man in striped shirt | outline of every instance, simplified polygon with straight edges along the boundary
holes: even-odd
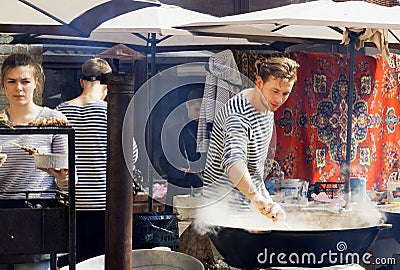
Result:
[[[104,100],[107,94],[107,85],[102,82],[102,77],[113,70],[105,60],[98,58],[94,58],[86,61],[82,66],[82,75],[80,82],[83,91],[81,95],[76,98],[58,105],[57,109],[66,115],[70,123],[75,128],[75,147],[77,172],[79,181],[76,186],[76,228],[77,262],[93,257],[104,254],[105,238],[106,183],[107,145],[107,104]],[[57,266],[62,267],[68,265],[68,260],[67,256],[63,256],[58,261]],[[135,141],[134,144],[134,163],[137,159],[137,149]]]
[[[248,211],[251,204],[261,213],[275,220],[284,218],[285,214],[279,204],[273,202],[263,183],[264,163],[266,159],[274,128],[274,113],[288,98],[297,79],[297,73],[298,63],[288,58],[280,57],[274,57],[266,60],[261,66],[255,83],[256,87],[252,89],[246,89],[229,100],[217,113],[213,126],[204,174],[204,186],[203,195],[210,201],[226,200],[230,208],[236,211]]]

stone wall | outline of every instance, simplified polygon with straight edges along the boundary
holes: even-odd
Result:
[[[18,44],[14,45],[8,44],[0,44],[0,64],[2,64],[5,58],[9,55],[13,53],[30,53],[34,59],[40,63],[42,63],[43,59],[43,45],[36,45]],[[8,107],[8,101],[5,95],[4,89],[1,86],[0,95],[0,111],[1,111]],[[39,105],[43,104],[42,103],[42,95],[43,95],[42,91],[35,91],[34,98],[34,102]]]

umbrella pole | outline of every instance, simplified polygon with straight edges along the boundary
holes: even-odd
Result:
[[[346,151],[346,158],[344,171],[345,173],[345,198],[346,202],[345,207],[347,209],[349,208],[350,196],[350,173],[351,151],[352,125],[353,106],[354,84],[354,75],[355,41],[356,37],[357,39],[356,33],[349,31],[350,43],[349,42],[350,56],[350,63],[349,86],[349,90],[347,98],[348,110],[347,128]]]
[[[155,76],[156,72],[156,63],[155,59],[156,55],[156,45],[157,41],[155,33],[152,33],[150,42],[151,46],[151,59],[150,63],[151,77]],[[148,175],[149,179],[149,190],[148,207],[148,211],[151,212],[153,211],[153,190],[152,192],[153,185],[153,181],[154,173],[153,168],[154,167],[150,166]],[[149,119],[148,139],[150,155],[151,155],[151,160],[155,159],[154,158],[153,153],[153,142],[151,134],[152,134],[153,126],[153,121],[151,116]],[[148,93],[149,97],[149,102],[151,103],[152,92]],[[152,85],[149,90],[154,89]],[[151,79],[149,82],[150,84],[151,85]],[[151,111],[149,111],[149,114],[151,114]]]
[[[156,72],[156,43],[157,45],[156,33],[152,33],[151,36],[151,77],[155,76]]]

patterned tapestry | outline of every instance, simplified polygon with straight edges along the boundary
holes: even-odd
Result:
[[[282,167],[287,177],[305,179],[314,182],[342,182],[346,157],[347,125],[347,95],[349,87],[349,80],[350,60],[348,55],[333,53],[322,53],[296,52],[285,55],[300,63],[298,80],[288,100],[275,114],[277,133],[277,149],[275,158]],[[388,176],[391,172],[398,170],[398,162],[400,154],[400,130],[398,126],[400,105],[399,84],[400,57],[394,54],[389,62],[383,62],[379,56],[355,56],[354,77],[355,93],[353,97],[352,143],[350,177],[367,177],[367,189],[375,188],[379,190],[385,189]],[[240,71],[254,81],[258,68],[264,59],[272,55],[247,53],[235,51],[234,54]]]

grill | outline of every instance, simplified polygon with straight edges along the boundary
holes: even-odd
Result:
[[[66,195],[55,191],[55,198],[49,199],[8,199],[0,200],[0,227],[3,231],[0,235],[0,254],[5,255],[23,255],[44,254],[68,252],[68,229],[69,225],[68,218],[68,203]],[[7,258],[7,262],[2,263],[14,263],[18,262],[18,256]],[[33,192],[26,192],[27,195]]]
[[[0,199],[0,227],[2,232],[0,235],[0,254],[6,256],[0,256],[0,263],[12,264],[22,262],[24,256],[38,254],[51,254],[51,269],[56,270],[56,254],[62,252],[69,252],[69,270],[75,270],[76,266],[76,250],[75,241],[76,237],[75,230],[76,226],[75,205],[75,133],[73,128],[69,127],[43,127],[27,126],[10,128],[0,126],[0,134],[63,134],[68,135],[68,151],[69,155],[68,159],[69,169],[69,194],[67,195],[58,191],[30,191],[5,192],[2,194],[9,193],[21,193],[17,196],[0,196],[8,199]]]

